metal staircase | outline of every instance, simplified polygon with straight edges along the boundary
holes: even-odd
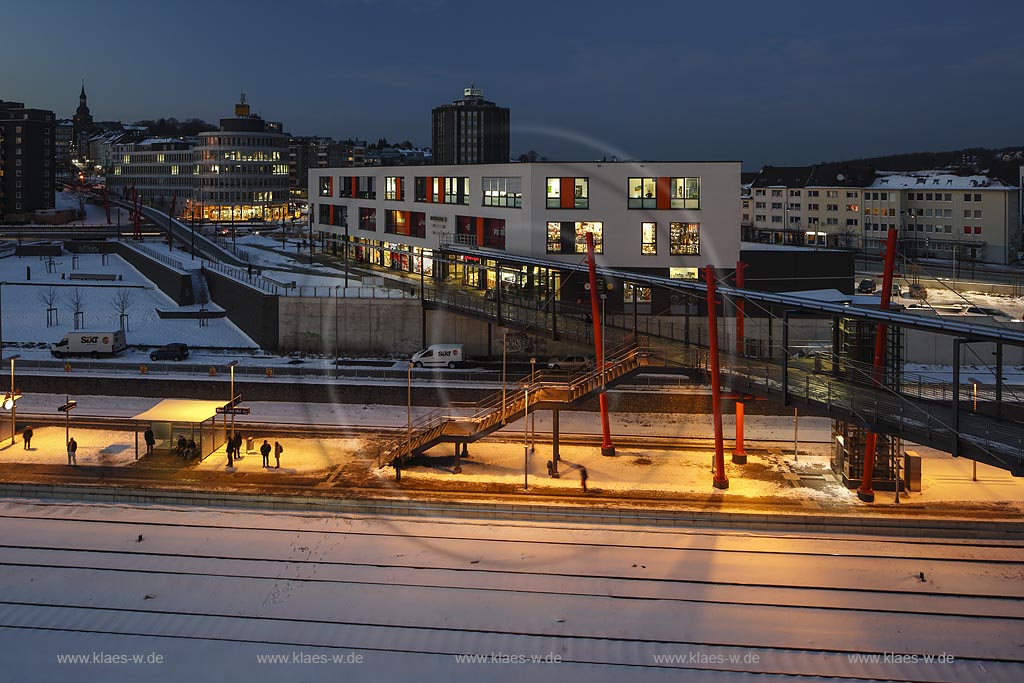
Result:
[[[630,377],[643,367],[657,361],[646,344],[631,340],[607,352],[604,369],[592,363],[570,374],[550,371],[537,371],[520,379],[511,391],[498,391],[475,403],[453,402],[422,417],[414,423],[406,434],[383,445],[381,449],[382,464],[396,466],[442,442],[466,443],[476,441],[526,416],[529,410],[565,408],[585,400]]]

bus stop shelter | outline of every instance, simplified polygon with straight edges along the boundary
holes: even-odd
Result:
[[[136,424],[136,460],[140,456],[139,445],[139,434],[147,428],[152,429],[155,439],[154,452],[174,452],[178,438],[183,435],[186,440],[194,440],[197,446],[200,459],[204,459],[227,442],[227,430],[225,422],[217,423],[216,409],[224,405],[222,401],[175,399],[166,399],[132,418]]]

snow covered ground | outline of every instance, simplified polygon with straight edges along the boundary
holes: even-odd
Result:
[[[126,337],[129,344],[161,345],[172,342],[181,342],[196,346],[256,348],[256,344],[227,318],[210,319],[208,326],[200,327],[195,319],[161,319],[156,309],[175,310],[178,305],[120,257],[112,254],[106,256],[95,254],[74,255],[67,253],[54,259],[54,272],[47,273],[47,257],[11,257],[0,259],[0,281],[4,281],[3,292],[3,340],[7,345],[12,342],[52,344],[74,329],[72,309],[68,299],[77,292],[82,296],[85,330],[119,330],[119,313],[113,302],[121,293],[130,293],[131,301]],[[52,288],[57,293],[56,305],[59,324],[47,327],[46,305],[39,299]],[[71,281],[66,278],[74,272],[92,274],[108,274],[121,277],[116,281]],[[26,279],[26,268],[31,268],[31,280]]]

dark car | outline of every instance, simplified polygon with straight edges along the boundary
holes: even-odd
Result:
[[[874,292],[876,288],[876,284],[874,280],[867,278],[861,280],[857,287],[857,291],[860,293],[870,294]]]
[[[186,344],[180,343],[172,343],[160,347],[154,350],[150,354],[151,361],[168,360],[179,361],[189,357],[189,350]]]

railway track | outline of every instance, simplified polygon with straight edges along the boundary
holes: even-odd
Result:
[[[387,661],[414,668],[429,680],[443,677],[458,662],[486,663],[489,653],[558,653],[558,669],[528,668],[531,679],[562,680],[578,678],[674,681],[703,674],[768,675],[805,680],[1016,681],[1024,659],[1005,635],[1019,630],[1024,616],[1024,595],[1014,577],[1024,559],[1022,545],[973,541],[930,543],[906,539],[898,543],[823,535],[689,531],[599,529],[570,525],[527,526],[514,521],[482,523],[462,519],[402,520],[225,512],[216,513],[118,506],[115,521],[108,506],[32,504],[3,509],[5,594],[0,602],[0,627],[11,654],[8,671],[47,674],[42,648],[72,638],[79,648],[117,651],[142,641],[174,660],[192,657],[208,676],[223,658],[237,675],[247,674],[255,652],[361,652],[372,669],[346,675],[346,680],[388,680]],[[949,655],[950,661],[902,666],[883,659],[890,653]],[[464,677],[511,680],[501,669],[453,669]],[[338,669],[305,674],[305,680],[337,680]],[[182,675],[180,668],[152,673],[156,681]],[[927,580],[916,580],[919,565],[926,567]]]

